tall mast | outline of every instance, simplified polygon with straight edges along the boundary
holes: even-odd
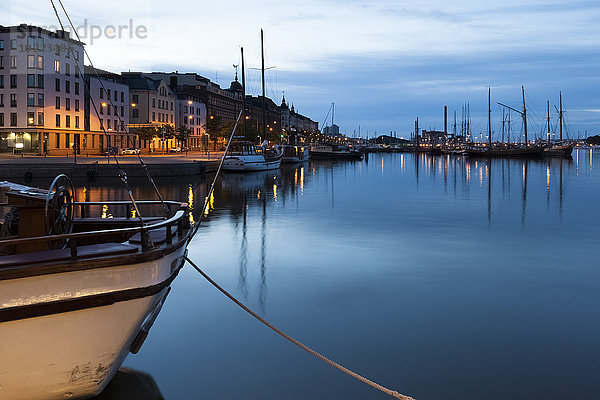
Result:
[[[522,114],[524,126],[525,144],[527,148],[528,145],[527,126],[526,109],[524,92],[524,88],[522,85],[522,89],[523,109],[523,114]]]
[[[332,102],[332,128],[334,123],[334,119],[335,107],[334,102]]]
[[[454,119],[453,132],[456,139],[457,130],[456,115],[456,110],[454,110]]]
[[[550,135],[550,117],[549,104],[549,100],[547,100],[547,139],[549,143],[551,138]]]
[[[243,110],[243,128],[244,138],[247,139],[246,134],[247,123],[246,104],[245,80],[245,73],[244,58],[243,47],[241,47],[241,60],[242,74],[242,78]]]
[[[562,143],[563,137],[563,118],[562,99],[562,92],[560,91],[560,98],[559,102],[560,102],[559,108],[560,106],[559,116],[560,134],[560,140]]]
[[[503,107],[502,112],[503,112],[502,121],[502,135],[501,142],[504,143],[505,124],[505,118],[506,120],[505,114],[505,110]]]
[[[418,130],[419,132],[418,122],[418,118],[417,116],[415,123],[415,151],[418,149],[419,145],[419,137]]]
[[[492,138],[491,119],[491,89],[489,86],[488,91],[488,139],[489,149],[491,152],[492,142]]]
[[[508,127],[507,131],[508,135],[507,139],[509,144],[510,144],[511,140],[510,141],[511,125],[511,117],[510,110],[509,108],[508,115]]]
[[[266,96],[265,87],[265,77],[264,54],[264,46],[263,31],[261,28],[261,62],[262,84],[262,116],[263,124],[262,122],[263,139],[267,138],[266,129],[266,119],[265,100]]]

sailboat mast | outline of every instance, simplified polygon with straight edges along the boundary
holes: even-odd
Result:
[[[334,123],[334,119],[335,107],[334,102],[332,102],[332,128]]]
[[[560,97],[559,101],[560,103],[559,108],[560,106],[559,116],[560,134],[560,140],[562,143],[563,137],[563,118],[562,99],[562,92],[559,92]]]
[[[492,139],[491,118],[491,89],[489,86],[488,91],[488,140],[489,148],[488,148],[491,152],[492,143]]]
[[[502,119],[502,135],[501,142],[504,143],[505,124],[506,117],[505,116],[505,110],[503,107],[502,112],[503,112]]]
[[[528,135],[527,127],[526,108],[525,101],[524,88],[522,85],[522,89],[523,109],[523,115],[522,113],[524,126],[525,144],[527,148],[528,145],[528,138],[527,133]]]
[[[263,139],[265,139],[267,135],[266,132],[266,118],[265,101],[266,97],[265,80],[265,76],[264,53],[264,42],[263,31],[261,28],[261,63],[262,85],[262,116],[263,124],[262,122]]]
[[[241,47],[241,58],[242,76],[242,80],[243,110],[243,129],[244,137],[247,141],[246,133],[247,125],[246,103],[245,80],[245,71],[244,56],[243,47]]]
[[[551,138],[550,135],[550,117],[549,104],[549,100],[547,100],[547,139],[549,143]]]

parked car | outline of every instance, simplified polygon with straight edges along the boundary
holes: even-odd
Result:
[[[121,151],[121,155],[135,155],[140,153],[140,149],[134,148],[126,148],[128,149],[124,149]]]
[[[172,147],[174,148],[170,148],[169,151],[172,152],[182,152],[182,151],[181,147]]]

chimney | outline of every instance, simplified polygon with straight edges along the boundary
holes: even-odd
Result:
[[[447,134],[447,106],[444,106],[444,133]]]
[[[169,86],[174,90],[177,88],[177,83],[178,79],[177,76],[171,76],[170,78],[170,82]]]

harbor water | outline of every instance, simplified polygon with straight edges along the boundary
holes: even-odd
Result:
[[[218,182],[203,225],[189,248],[189,256],[211,277],[264,318],[302,342],[343,365],[383,385],[420,400],[447,399],[596,399],[600,397],[600,321],[599,214],[600,182],[600,153],[590,150],[575,150],[572,159],[555,158],[540,160],[498,159],[491,160],[421,154],[371,154],[366,160],[353,162],[314,161],[273,171],[244,174],[224,174]],[[319,361],[263,326],[223,296],[188,265],[172,284],[172,290],[140,353],[129,356],[125,365],[152,374],[166,399],[384,399],[388,397]],[[159,182],[165,198],[190,201],[198,218],[209,183],[209,176],[203,181],[184,180]],[[106,200],[123,195],[120,185],[108,189],[99,181],[79,189],[78,200]],[[145,183],[133,182],[138,198],[153,199],[153,192]]]

